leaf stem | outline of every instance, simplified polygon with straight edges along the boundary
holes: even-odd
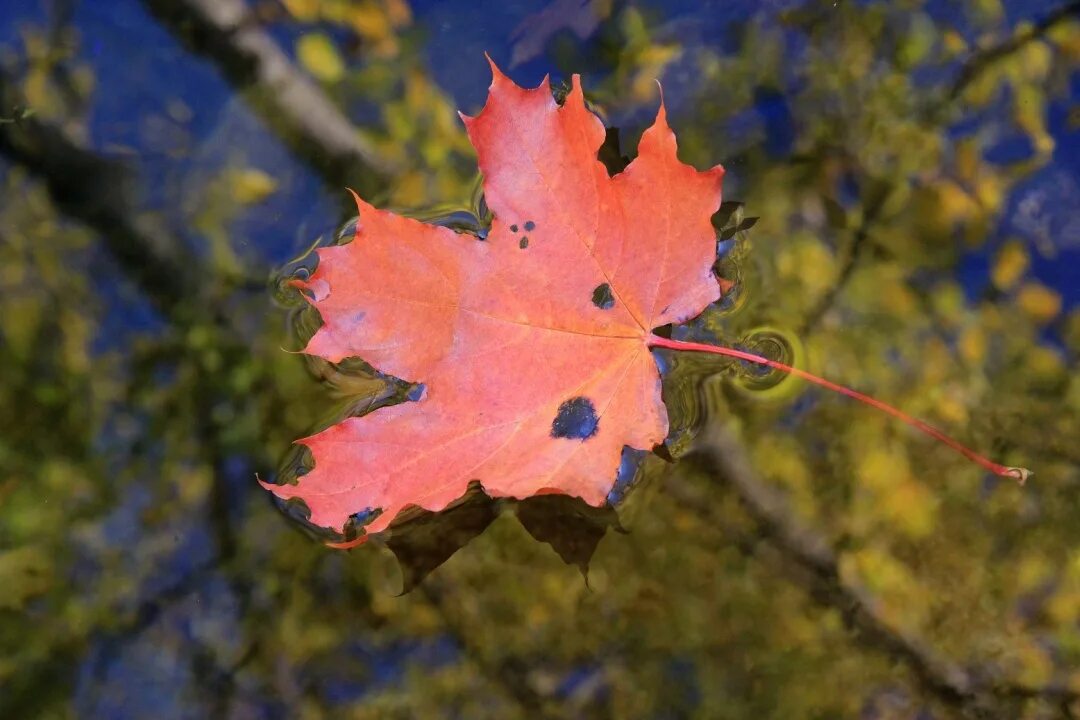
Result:
[[[1013,478],[1023,485],[1033,472],[1025,468],[1005,466],[994,462],[970,449],[927,423],[883,402],[862,393],[840,385],[795,367],[752,353],[727,347],[668,339],[651,334],[646,342],[649,346],[684,351],[702,352],[731,357],[763,365],[793,375],[809,382],[829,389],[869,405],[890,415],[959,452],[973,462],[998,476]]]

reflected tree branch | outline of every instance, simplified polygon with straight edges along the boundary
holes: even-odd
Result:
[[[951,100],[956,98],[984,72],[997,62],[1017,52],[1030,43],[1044,37],[1057,26],[1075,17],[1080,17],[1080,0],[1076,0],[1058,8],[1030,27],[1015,34],[1007,41],[975,52],[963,65],[950,87],[946,97]]]
[[[555,720],[563,715],[554,714],[543,696],[530,686],[523,670],[518,664],[506,663],[493,663],[485,657],[483,651],[470,636],[469,630],[456,619],[448,605],[446,588],[434,578],[428,577],[416,587],[438,615],[447,631],[454,637],[464,654],[477,668],[480,672],[520,706],[526,717],[544,720]]]
[[[381,187],[385,177],[394,171],[394,165],[379,153],[316,84],[295,66],[274,39],[258,25],[244,0],[142,0],[148,11],[167,27],[192,51],[213,60],[234,88],[242,92],[252,107],[292,150],[319,173],[329,185],[340,186],[347,185],[364,194]]]
[[[843,257],[841,268],[834,282],[806,316],[800,329],[800,334],[805,336],[813,331],[846,288],[856,268],[861,262],[867,248],[871,245],[870,238],[872,229],[879,217],[883,203],[883,198],[879,198],[872,204],[867,206],[858,227],[854,230]]]
[[[758,477],[743,447],[733,434],[716,422],[703,432],[699,444],[687,459],[733,489],[755,525],[759,537],[769,542],[799,573],[813,598],[821,604],[839,611],[849,627],[855,630],[862,641],[887,653],[905,664],[925,691],[951,706],[956,707],[976,717],[1004,717],[1015,716],[1006,705],[1010,702],[1038,699],[1066,705],[1080,700],[1080,694],[1063,685],[1031,687],[1013,683],[987,667],[965,667],[941,655],[924,639],[891,625],[874,609],[875,603],[871,596],[841,579],[837,553],[824,535],[803,523],[790,512],[781,494]],[[676,499],[704,513],[711,504],[685,483],[668,483]],[[739,548],[750,555],[756,552],[757,538],[739,538]]]
[[[31,116],[0,125],[0,155],[23,167],[45,184],[54,203],[62,213],[85,224],[99,233],[112,257],[162,311],[198,294],[197,263],[187,247],[150,219],[137,216],[134,210],[135,178],[127,166],[101,156],[83,147],[60,128]],[[0,108],[22,105],[14,80],[0,72]]]
[[[56,126],[32,117],[23,117],[14,122],[0,124],[0,155],[23,167],[45,185],[56,208],[65,215],[84,224],[98,234],[112,258],[156,308],[183,328],[203,321],[227,329],[229,321],[209,300],[208,281],[201,273],[203,265],[182,240],[157,223],[136,212],[136,177],[129,167],[88,150]],[[245,578],[246,570],[233,561],[236,545],[229,508],[226,454],[212,420],[213,379],[200,370],[197,381],[196,429],[214,469],[207,514],[218,546],[214,557],[158,594],[141,602],[129,623],[108,631],[111,652],[136,639],[156,622],[165,608],[188,597],[201,580],[217,569],[224,572],[243,613],[249,605],[251,584]],[[230,672],[218,672],[208,656],[201,662],[204,669],[213,673],[219,686],[215,698],[224,707],[235,688]],[[0,71],[0,108],[20,105],[16,83]],[[71,638],[58,652],[75,654],[84,637]]]
[[[1080,0],[1074,0],[1053,11],[1036,23],[1000,43],[974,52],[961,66],[955,78],[943,95],[936,95],[923,108],[923,118],[930,123],[942,122],[942,114],[956,102],[967,88],[997,63],[1018,52],[1032,42],[1042,39],[1055,28],[1075,18],[1080,18]],[[869,237],[880,215],[881,202],[867,208],[862,221],[855,230],[836,280],[826,294],[806,317],[803,322],[802,333],[811,332],[841,295],[856,268],[861,262],[870,243]],[[856,165],[855,169],[865,175],[865,170]],[[844,153],[853,163],[854,159],[849,153]]]

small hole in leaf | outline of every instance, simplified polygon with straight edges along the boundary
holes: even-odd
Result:
[[[530,220],[524,223],[524,230],[530,232],[534,230],[536,226],[534,222]]]
[[[552,424],[551,436],[558,438],[579,439],[584,440],[594,436],[598,428],[598,420],[593,403],[587,397],[576,397],[562,403]]]

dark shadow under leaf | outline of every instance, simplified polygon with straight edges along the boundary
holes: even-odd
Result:
[[[620,532],[627,532],[621,527],[616,511],[609,505],[594,507],[575,497],[557,494],[532,497],[518,502],[516,508],[517,518],[534,539],[549,544],[565,563],[578,566],[583,575],[587,576],[588,565],[599,543],[610,527]]]
[[[497,516],[497,504],[475,486],[459,500],[438,513],[414,508],[403,511],[399,518],[385,533],[387,547],[393,552],[399,563],[403,582],[401,594],[406,594],[414,588],[428,575],[474,538],[480,535]]]

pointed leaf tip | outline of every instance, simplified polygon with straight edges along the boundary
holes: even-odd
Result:
[[[666,107],[663,89],[661,82],[657,79],[656,81],[660,96],[660,100],[659,105],[654,123],[654,126],[668,127],[666,112]]]
[[[355,191],[351,188],[346,187],[346,189],[352,196],[357,207],[358,215],[365,211],[371,211],[375,210],[374,206],[367,202]],[[357,231],[361,230],[358,223]]]
[[[489,53],[485,52],[484,54],[492,73],[492,78],[490,87],[494,88],[499,82],[510,80],[501,70]]]

